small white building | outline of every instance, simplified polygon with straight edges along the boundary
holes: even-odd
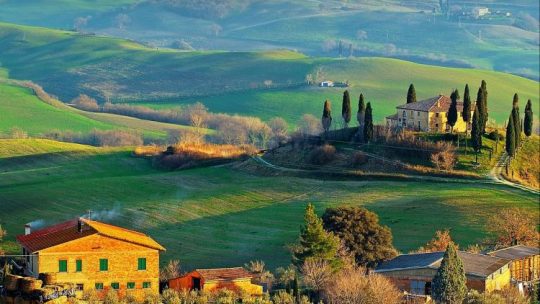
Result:
[[[474,9],[473,7],[472,13],[475,18],[479,18],[487,15],[490,13],[489,8],[485,7],[475,7]]]
[[[332,81],[324,81],[320,83],[320,87],[334,87],[334,82]]]

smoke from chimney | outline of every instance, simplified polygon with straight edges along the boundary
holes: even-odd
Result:
[[[25,235],[29,235],[31,232],[31,225],[29,222],[27,225],[26,223],[24,227]]]

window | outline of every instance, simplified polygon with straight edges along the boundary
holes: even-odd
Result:
[[[412,280],[410,285],[411,287],[411,288],[410,292],[413,294],[420,295],[424,295],[425,293],[425,288],[426,282],[422,281],[418,281]]]
[[[415,116],[413,115],[413,111],[410,111],[411,117]]]
[[[146,258],[139,258],[138,261],[138,270],[146,270]]]
[[[98,290],[103,290],[103,283],[95,283],[95,289]]]
[[[84,284],[76,284],[76,290],[81,291],[85,290],[84,289]]]
[[[108,271],[108,259],[100,259],[99,262],[99,270],[102,271]]]
[[[135,287],[135,283],[133,282],[128,282],[127,285],[127,289],[134,289]]]
[[[417,117],[421,116],[420,115],[420,112],[417,112]]]
[[[115,282],[111,283],[111,288],[115,289],[116,290],[120,288],[120,284],[118,282]]]
[[[59,272],[67,272],[67,260],[59,260]]]
[[[142,287],[145,288],[150,288],[151,287],[151,283],[149,282],[143,282]]]
[[[439,113],[435,113],[435,116],[438,117],[439,117]]]
[[[80,260],[76,260],[76,272],[82,272],[82,260],[78,259]]]

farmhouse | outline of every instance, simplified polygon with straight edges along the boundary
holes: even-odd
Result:
[[[435,97],[420,101],[401,105],[396,107],[397,113],[393,115],[386,117],[386,126],[393,128],[401,128],[426,132],[443,132],[450,131],[450,127],[447,123],[448,112],[450,108],[451,100],[448,96],[440,95]],[[465,132],[466,129],[470,130],[471,125],[466,123],[463,119],[462,113],[463,109],[463,103],[458,100],[457,105],[458,117],[454,127],[454,131],[459,132]],[[471,118],[474,112],[471,111]],[[474,104],[470,107],[474,108]]]
[[[441,263],[445,252],[434,252],[430,253],[408,254],[401,255],[389,261],[383,263],[374,271],[387,277],[400,289],[412,294],[423,295],[427,295],[431,294],[431,283]],[[502,289],[510,284],[510,273],[509,266],[510,260],[479,254],[473,254],[459,251],[458,254],[463,262],[467,280],[467,287],[482,292],[489,292]]]
[[[332,81],[323,81],[320,83],[320,87],[334,87],[334,82]]]
[[[26,257],[26,263],[25,270],[27,275],[36,277],[41,273],[50,273],[56,275],[56,282],[76,284],[78,290],[95,289],[102,293],[109,289],[117,289],[122,296],[128,292],[136,296],[142,296],[149,292],[158,294],[159,290],[159,254],[166,249],[148,236],[141,233],[95,221],[79,218],[32,232],[30,226],[25,225],[25,235],[17,236],[17,240],[23,249],[23,253]]]
[[[488,253],[489,255],[500,258],[508,259],[512,261],[510,265],[511,277],[517,282],[534,282],[540,280],[540,249],[538,248],[537,248],[518,245],[498,250]]]
[[[473,17],[477,18],[477,19],[485,16],[489,14],[490,13],[489,8],[485,7],[475,7],[472,9],[472,13]]]
[[[192,290],[213,291],[225,288],[228,289],[239,292],[241,291],[246,292],[252,295],[263,295],[263,287],[252,282],[254,275],[241,267],[237,267],[235,268],[203,269],[197,269],[181,277],[169,280],[169,288],[177,290]]]

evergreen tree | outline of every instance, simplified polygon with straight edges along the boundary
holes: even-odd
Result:
[[[525,108],[524,126],[524,132],[527,137],[531,136],[532,135],[533,121],[533,117],[532,104],[530,99],[529,99]]]
[[[520,146],[521,134],[521,122],[519,110],[519,99],[518,94],[515,94],[513,100],[512,114],[513,118],[514,128],[514,139],[515,143],[514,145],[516,149]]]
[[[358,133],[361,138],[360,137],[361,141],[363,138],[365,113],[366,109],[366,107],[363,94],[360,94],[358,106],[357,119],[359,126]]]
[[[482,137],[480,121],[480,116],[481,114],[479,113],[478,106],[475,106],[472,122],[471,136],[472,146],[477,155],[480,150],[481,150],[482,146]],[[478,162],[478,160],[476,156],[476,162]]]
[[[450,125],[451,129],[451,133],[453,133],[453,129],[457,121],[458,115],[457,104],[457,100],[459,96],[457,89],[451,93],[451,102],[450,107],[448,113],[447,123]]]
[[[467,124],[471,122],[471,108],[472,106],[470,96],[469,88],[468,83],[465,88],[463,103],[463,110],[462,115],[463,119]]]
[[[350,96],[348,90],[347,90],[343,93],[342,112],[342,116],[344,124],[344,128],[347,128],[349,123],[351,119],[351,109]]]
[[[506,144],[505,148],[507,153],[512,158],[515,154],[515,148],[516,150],[515,142],[516,144],[515,137],[515,136],[514,115],[511,114],[509,118],[508,124],[506,130]]]
[[[301,268],[306,260],[313,259],[323,260],[327,262],[335,269],[339,267],[341,262],[338,257],[338,251],[340,244],[340,239],[332,233],[324,230],[322,220],[316,215],[315,210],[312,204],[308,204],[305,214],[304,220],[305,224],[301,229],[299,241],[292,249],[292,263],[299,268]]]
[[[482,80],[481,84],[482,96],[482,107],[483,111],[482,112],[483,116],[482,119],[482,134],[483,134],[487,131],[485,131],[488,120],[489,115],[488,114],[488,97],[487,84],[485,80]]]
[[[322,121],[322,125],[325,132],[328,132],[330,129],[332,121],[331,110],[331,104],[329,100],[326,100],[324,104],[323,110]]]
[[[368,101],[365,114],[364,125],[364,134],[363,132],[365,142],[368,143],[373,139],[373,120],[371,103],[369,102]]]
[[[297,304],[301,303],[300,302],[300,295],[299,290],[298,275],[296,272],[294,277],[293,284],[293,295]]]
[[[453,304],[461,304],[466,296],[467,290],[466,283],[467,281],[464,268],[463,263],[459,256],[454,244],[450,243],[447,248],[442,260],[439,268],[432,282],[432,296],[436,303]]]
[[[410,84],[410,86],[408,90],[407,97],[407,104],[412,103],[417,101],[416,95],[415,88],[413,84]]]
[[[478,110],[478,116],[481,134],[484,134],[485,126],[484,119],[485,115],[485,111],[484,106],[485,105],[484,100],[484,94],[482,90],[482,88],[479,88],[477,95],[476,106]]]

